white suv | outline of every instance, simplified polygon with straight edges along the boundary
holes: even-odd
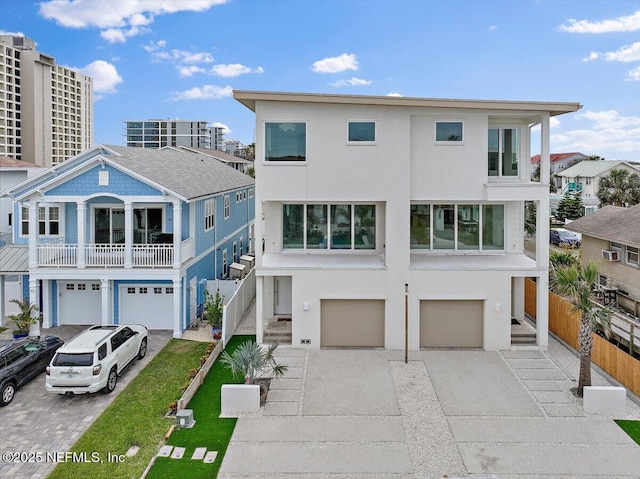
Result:
[[[137,357],[141,359],[146,355],[148,331],[146,327],[141,325],[100,325],[91,327],[76,336],[57,350],[46,370],[46,389],[50,392],[60,394],[78,394],[91,393],[102,390],[106,393],[112,392],[115,388],[118,377],[127,365]]]

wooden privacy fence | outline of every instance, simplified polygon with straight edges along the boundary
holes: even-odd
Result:
[[[635,394],[640,396],[640,361],[596,334],[593,334],[592,362],[597,365]],[[571,312],[572,304],[550,291],[549,296],[549,330],[559,337],[573,348],[578,349],[579,316]],[[536,283],[527,278],[525,282],[525,312],[535,319],[536,311]]]

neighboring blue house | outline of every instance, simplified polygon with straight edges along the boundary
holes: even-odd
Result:
[[[153,329],[171,329],[178,338],[195,318],[202,295],[202,280],[228,277],[230,264],[239,261],[240,256],[253,251],[254,199],[254,179],[206,156],[174,149],[155,150],[106,145],[99,145],[11,189],[7,193],[14,201],[13,226],[14,248],[23,243],[22,253],[28,260],[28,278],[24,277],[25,295],[41,307],[44,327],[71,324],[139,323]]]

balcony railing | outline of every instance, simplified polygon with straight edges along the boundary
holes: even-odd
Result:
[[[173,267],[174,249],[173,244],[145,244],[132,246],[132,267],[140,268]],[[119,244],[89,244],[85,246],[84,261],[86,267],[125,267],[125,245]],[[38,266],[45,267],[73,267],[78,266],[78,244],[38,244],[37,248],[38,254]],[[186,251],[182,256],[185,261],[193,256],[193,252]]]

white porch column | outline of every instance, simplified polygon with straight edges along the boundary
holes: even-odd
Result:
[[[549,333],[548,326],[548,311],[549,307],[548,282],[548,273],[545,272],[543,275],[537,278],[536,299],[537,299],[536,320],[536,331],[537,343],[540,348],[544,350],[548,349],[548,337]]]
[[[182,337],[181,317],[182,281],[181,279],[177,280],[173,280],[173,337],[178,339]]]
[[[521,321],[524,321],[525,315],[525,296],[524,287],[525,289],[524,277],[512,277],[512,313],[515,318]]]
[[[173,203],[173,246],[174,250],[173,255],[173,268],[179,269],[181,264],[181,230],[182,222],[181,218],[182,214],[182,206],[180,200],[175,200]]]
[[[256,275],[256,342],[261,345],[263,341],[263,333],[264,329],[263,322],[264,318],[263,305],[264,277]]]
[[[124,268],[132,268],[132,251],[133,237],[132,204],[130,201],[125,201],[124,205],[125,219],[125,247]]]
[[[39,304],[38,297],[38,280],[34,279],[30,275],[29,280],[29,302],[37,305]],[[32,317],[38,316],[40,312],[34,311],[32,313]]]
[[[86,256],[85,252],[86,242],[86,201],[77,201],[77,233],[78,237],[77,252],[77,257],[76,259],[78,268],[85,268],[86,264]]]
[[[110,296],[110,281],[105,278],[101,278],[101,321],[103,325],[111,323],[110,316],[110,306],[109,302]]]
[[[5,314],[6,316],[5,307],[5,296],[6,298],[5,289],[5,275],[0,274],[0,326],[4,326],[5,322]]]
[[[51,285],[51,280],[43,280],[42,285],[42,306],[43,322],[42,324],[43,328],[50,328],[52,323],[52,316]]]
[[[549,185],[550,180],[550,150],[549,152],[550,144],[550,118],[548,113],[543,113],[541,120],[541,128],[540,137],[541,141],[540,150],[540,183]]]
[[[29,205],[29,269],[38,267],[38,253],[37,249],[38,243],[38,203],[32,199]]]

